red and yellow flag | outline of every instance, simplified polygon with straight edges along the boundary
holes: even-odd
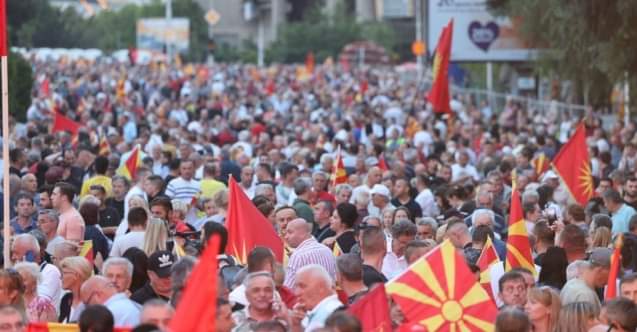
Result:
[[[378,166],[382,171],[386,171],[390,169],[389,168],[384,157],[384,154],[381,154],[379,158]]]
[[[527,269],[536,275],[535,265],[533,261],[531,247],[523,214],[519,192],[516,187],[514,181],[514,186],[512,189],[510,209],[509,220],[507,244],[507,252],[505,268],[506,271],[519,267]]]
[[[134,179],[136,175],[138,168],[142,165],[141,154],[139,145],[137,145],[131,152],[126,160],[122,166],[118,168],[117,173],[130,179]]]
[[[314,55],[312,51],[311,51],[306,54],[305,65],[306,72],[310,75],[312,75],[314,71],[315,64],[315,60]]]
[[[83,240],[81,246],[79,256],[86,258],[88,262],[92,265],[94,264],[93,240]]]
[[[361,321],[363,331],[392,331],[392,324],[386,291],[383,283],[377,285],[362,298],[350,306],[347,310],[349,313],[357,317]]]
[[[225,222],[228,232],[228,250],[227,254],[234,256],[243,264],[247,264],[247,256],[254,247],[259,246],[270,248],[279,262],[282,262],[283,258],[284,245],[283,242],[272,225],[254,205],[238,185],[232,176],[229,180],[229,199],[227,216]]]
[[[405,317],[405,323],[423,326],[428,331],[493,331],[497,310],[495,304],[470,271],[463,257],[450,242],[447,240],[414,263],[403,273],[386,284],[387,292],[399,306]]]
[[[494,265],[500,262],[497,252],[490,237],[488,236],[479,258],[478,257],[477,265],[480,270],[480,283],[493,299],[494,297],[493,291],[491,287],[491,275],[489,269]]]
[[[169,330],[175,332],[206,332],[214,329],[216,317],[216,305],[214,302],[218,295],[217,288],[218,268],[217,256],[219,253],[219,236],[215,235],[210,239],[205,248],[198,263],[194,268],[187,281],[183,294],[173,317],[170,322]]]
[[[623,245],[623,235],[624,234],[620,233],[615,240],[613,254],[611,257],[611,265],[607,283],[607,286],[605,296],[605,300],[614,299],[617,295],[617,277],[619,276],[621,267],[621,252]]]
[[[583,121],[577,128],[575,132],[568,142],[563,146],[553,161],[553,166],[557,174],[566,185],[572,197],[580,204],[584,206],[593,195],[593,180],[591,172],[590,161],[586,139],[585,127]]]
[[[548,157],[547,157],[545,153],[542,152],[536,156],[531,162],[536,174],[538,178],[547,171],[550,167],[550,161]]]
[[[331,179],[333,187],[339,184],[346,183],[347,181],[347,175],[342,158],[341,150],[339,146],[336,156],[334,160],[333,171],[332,169]]]
[[[451,113],[450,102],[449,82],[448,75],[448,70],[451,54],[451,49],[453,30],[453,18],[442,31],[437,46],[433,64],[433,84],[427,98],[432,104],[435,113]]]

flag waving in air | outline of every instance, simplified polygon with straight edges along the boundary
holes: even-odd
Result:
[[[579,204],[585,206],[593,194],[593,181],[591,172],[590,161],[586,139],[585,127],[583,122],[578,125],[575,132],[566,144],[564,144],[553,161],[553,167],[560,178],[566,185],[571,195]]]
[[[427,331],[494,331],[494,323],[497,313],[497,309],[490,297],[477,281],[474,275],[469,269],[464,258],[447,239],[440,245],[421,258],[400,275],[386,284],[387,291],[398,305],[405,317],[406,324],[425,326]]]
[[[6,9],[6,0],[0,0],[0,56],[8,56],[7,34],[7,30]]]
[[[255,206],[238,185],[234,178],[230,177],[229,182],[229,199],[227,216],[225,222],[228,232],[228,250],[227,254],[234,256],[243,264],[247,264],[247,257],[249,253],[254,247],[259,246],[270,248],[279,262],[283,260],[283,253],[284,245],[281,239],[277,234],[275,228]]]
[[[65,131],[70,132],[73,136],[77,136],[78,133],[81,127],[81,124],[72,120],[65,116],[57,112],[55,112],[53,125],[52,130],[53,133],[60,131]]]
[[[117,171],[117,173],[130,179],[134,179],[136,175],[138,169],[142,164],[140,149],[140,147],[138,144],[131,152],[128,157],[124,163]]]
[[[498,256],[490,236],[487,236],[487,239],[482,250],[480,257],[479,257],[476,265],[480,268],[480,283],[490,295],[494,298],[493,290],[491,288],[491,275],[489,269],[494,265],[500,262],[500,260]]]
[[[530,271],[536,276],[535,266],[533,261],[531,248],[522,209],[520,195],[514,181],[514,185],[512,189],[509,219],[507,246],[507,253],[506,257],[505,270],[508,271],[514,268],[521,267]]]
[[[453,19],[448,24],[442,31],[436,49],[433,65],[433,84],[427,98],[433,106],[434,112],[439,113],[451,113],[448,71],[451,54],[451,49],[453,30]]]
[[[331,175],[332,185],[335,186],[339,184],[346,183],[347,181],[347,174],[344,165],[341,152],[340,145],[339,147],[334,160],[333,171]]]
[[[606,288],[605,300],[611,300],[617,296],[617,279],[620,274],[621,262],[621,252],[623,245],[623,235],[624,234],[620,233],[615,240],[613,253],[611,257],[611,265]]]
[[[392,324],[386,291],[384,284],[381,283],[376,286],[363,297],[348,308],[347,311],[358,318],[361,322],[363,331],[386,331],[388,332],[392,330]]]

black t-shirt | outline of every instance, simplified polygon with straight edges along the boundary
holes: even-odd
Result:
[[[335,235],[334,231],[330,229],[330,225],[329,223],[324,226],[325,227],[319,228],[318,228],[314,231],[313,235],[319,243],[320,243],[327,238],[331,237]]]
[[[136,291],[131,295],[130,299],[136,302],[141,305],[150,300],[155,299],[161,299],[165,301],[169,301],[169,299],[156,293],[151,287],[148,281],[144,286]]]
[[[112,207],[106,206],[104,209],[99,211],[99,225],[102,227],[118,227],[122,219],[121,215],[120,215],[116,209]]]
[[[382,273],[378,271],[373,267],[369,265],[364,264],[362,265],[363,275],[363,281],[365,285],[369,288],[371,288],[374,284],[379,283],[384,283],[388,281],[387,279]]]
[[[415,202],[415,201],[412,197],[406,204],[402,204],[398,199],[399,198],[395,198],[391,200],[391,204],[397,207],[403,206],[408,209],[412,219],[415,220],[415,218],[421,218],[422,216],[422,210],[419,204]]]
[[[335,240],[340,248],[342,253],[348,253],[350,252],[352,247],[356,244],[356,240],[354,236],[354,232],[352,231],[347,231],[343,233]]]
[[[111,198],[107,198],[105,202],[106,206],[112,208],[116,210],[120,218],[120,219],[117,224],[118,225],[124,217],[124,200],[119,201],[112,197]]]

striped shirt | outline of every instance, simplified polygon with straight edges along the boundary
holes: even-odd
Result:
[[[310,237],[310,238],[302,242],[294,251],[289,259],[284,284],[287,288],[293,288],[295,281],[295,274],[301,267],[312,264],[322,265],[335,281],[336,267],[335,258],[328,247],[316,241],[315,237]]]
[[[169,182],[166,189],[165,194],[172,199],[177,199],[189,205],[192,201],[193,197],[197,196],[200,192],[200,182],[193,179],[188,181],[182,178],[183,177],[179,177],[174,179]]]

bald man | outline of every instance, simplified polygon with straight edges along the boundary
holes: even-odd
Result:
[[[354,203],[354,199],[361,191],[364,192],[370,193],[374,185],[381,183],[382,177],[382,171],[379,167],[375,166],[369,169],[367,173],[367,178],[366,176],[365,184],[363,184],[354,188],[349,202]]]
[[[168,326],[170,321],[174,314],[174,310],[172,306],[166,302],[162,300],[158,299],[153,299],[145,303],[142,309],[141,314],[141,324],[150,324],[154,325],[158,327],[160,331],[168,331]]]
[[[115,319],[115,326],[122,327],[134,327],[140,324],[140,308],[124,294],[119,292],[115,285],[106,278],[102,276],[93,276],[83,283],[80,292],[80,299],[86,305],[100,304],[106,306],[113,315]]]
[[[284,283],[286,287],[293,288],[295,281],[296,273],[301,267],[312,264],[316,264],[322,266],[333,279],[335,278],[336,270],[335,258],[330,249],[324,245],[320,244],[312,235],[312,225],[300,217],[291,221],[287,224],[285,236],[285,241],[294,251],[289,260]]]
[[[292,319],[292,331],[310,331],[324,327],[325,321],[334,311],[343,306],[334,290],[334,283],[333,279],[323,267],[319,265],[313,264],[302,267],[298,271],[294,287],[294,292],[298,300],[291,315]]]
[[[472,239],[471,235],[467,226],[464,222],[453,223],[447,230],[446,233],[449,239],[454,246],[459,249],[463,249],[467,247],[470,247],[472,243]]]

